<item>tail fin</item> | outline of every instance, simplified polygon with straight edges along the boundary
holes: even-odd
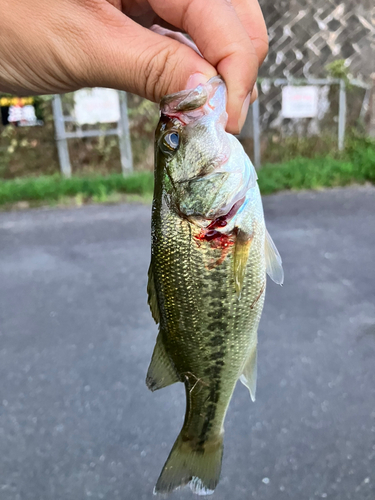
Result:
[[[180,434],[175,443],[165,464],[154,489],[154,494],[166,494],[171,492],[184,486],[189,485],[194,494],[201,495],[211,495],[218,483],[220,477],[223,448],[223,439],[221,435],[216,439],[205,442],[203,446],[195,449],[190,441],[184,441]]]

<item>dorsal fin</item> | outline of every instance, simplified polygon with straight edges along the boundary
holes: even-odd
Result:
[[[284,273],[282,265],[282,260],[278,251],[270,235],[266,228],[265,245],[265,251],[266,269],[267,273],[272,280],[276,283],[282,285],[284,281]]]

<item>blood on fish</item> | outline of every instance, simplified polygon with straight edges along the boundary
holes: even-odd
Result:
[[[209,269],[213,269],[214,267],[223,263],[231,248],[234,246],[235,242],[232,234],[227,235],[220,232],[214,229],[202,229],[199,234],[194,237],[197,241],[199,247],[200,246],[200,242],[205,241],[209,243],[212,249],[220,251],[220,255],[218,259],[214,259],[207,267]]]
[[[207,228],[208,230],[212,230],[219,227],[225,227],[230,219],[234,217],[234,216],[242,205],[245,199],[245,197],[243,197],[243,198],[237,201],[232,207],[228,213],[215,219],[211,222]]]
[[[194,237],[199,241],[203,241],[212,242],[212,247],[217,248],[234,244],[233,238],[233,234],[228,235],[220,232],[215,228],[221,228],[226,226],[228,222],[237,212],[243,203],[245,198],[242,198],[235,203],[232,207],[228,213],[213,220],[206,228],[201,230],[199,234]]]
[[[235,243],[231,239],[231,235],[222,234],[222,233],[214,229],[202,229],[200,233],[194,237],[199,241],[203,241],[212,242],[211,246],[215,248],[219,248],[221,246],[225,246]]]
[[[222,237],[223,235],[219,232],[213,229],[210,229],[204,233],[204,239],[207,241],[211,241],[218,238]]]
[[[207,228],[208,230],[212,230],[216,227],[224,227],[227,225],[226,216],[222,216],[214,220]]]
[[[237,212],[243,203],[245,198],[242,198],[235,203],[227,214],[214,219],[205,229],[201,229],[200,233],[195,237],[199,246],[201,241],[205,241],[210,243],[211,248],[221,250],[221,257],[208,266],[210,269],[224,262],[225,259],[232,246],[235,244],[236,230],[228,234],[224,234],[216,229],[218,228],[222,228],[226,226],[228,222]]]

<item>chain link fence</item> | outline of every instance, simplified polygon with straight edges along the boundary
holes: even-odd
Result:
[[[260,76],[271,78],[299,78],[309,78],[326,77],[325,66],[332,61],[339,59],[344,59],[346,65],[355,77],[367,81],[369,77],[375,70],[375,2],[370,0],[280,0],[276,2],[272,0],[260,0],[268,30],[270,46],[269,54],[261,69]]]

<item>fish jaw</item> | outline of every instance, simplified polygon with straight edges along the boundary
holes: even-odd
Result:
[[[225,129],[228,119],[226,111],[227,93],[225,84],[220,76],[215,76],[209,80],[206,84],[200,84],[194,89],[186,90],[166,96],[161,101],[160,106],[161,114],[168,117],[177,119],[184,125],[192,124],[205,117],[214,114],[215,122],[220,125]]]

